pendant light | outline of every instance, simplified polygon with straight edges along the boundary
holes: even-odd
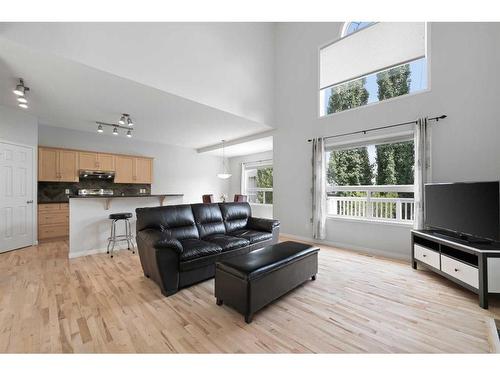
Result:
[[[233,175],[229,173],[227,173],[225,158],[225,140],[222,140],[222,173],[217,174],[217,177],[221,179],[227,179],[231,177]]]

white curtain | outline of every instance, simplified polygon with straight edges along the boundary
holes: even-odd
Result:
[[[240,186],[240,194],[245,195],[246,193],[246,168],[245,163],[241,163],[241,167]]]
[[[313,217],[313,238],[318,239],[324,239],[326,234],[326,167],[324,143],[323,138],[318,138],[313,140],[313,203],[312,207]]]
[[[427,117],[418,119],[415,129],[415,137],[414,141],[415,151],[415,187],[414,198],[415,202],[414,221],[414,229],[424,229],[424,187],[426,183],[431,182],[430,134],[430,130]]]

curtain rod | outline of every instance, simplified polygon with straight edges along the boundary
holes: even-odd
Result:
[[[367,132],[380,130],[401,126],[412,124],[417,124],[419,120],[415,120],[413,121],[409,121],[407,122],[390,125],[363,130],[335,135],[323,137],[320,138],[327,139],[341,137],[350,135],[361,134],[366,134]],[[446,115],[440,115],[442,116],[431,117],[433,118],[428,118],[428,121],[434,121],[438,122],[439,120],[444,119],[448,116]],[[308,139],[307,142],[312,142],[313,139]]]

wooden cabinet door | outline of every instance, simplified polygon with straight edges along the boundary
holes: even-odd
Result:
[[[98,168],[98,154],[93,152],[79,152],[79,169],[90,170],[97,170]]]
[[[104,171],[115,171],[115,155],[109,154],[105,154],[99,153],[98,156],[98,166],[99,170]]]
[[[58,150],[59,164],[59,181],[72,182],[78,181],[78,162],[77,157],[78,153],[76,151],[68,150]]]
[[[120,156],[118,154],[115,158],[115,172],[116,170],[115,179],[115,183],[135,183],[135,162],[134,157],[124,156]]]
[[[148,158],[135,158],[136,164],[136,177],[135,182],[138,183],[143,183],[148,184],[152,183],[152,168],[153,160]]]
[[[38,165],[38,181],[59,181],[58,162],[58,150],[49,148],[39,148]]]

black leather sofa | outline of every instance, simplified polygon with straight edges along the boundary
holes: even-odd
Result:
[[[136,227],[136,239],[141,263],[145,276],[155,281],[160,287],[163,295],[168,296],[176,293],[179,289],[213,277],[215,273],[215,263],[220,260],[248,252],[278,242],[280,221],[252,217],[250,205],[246,203],[221,203],[166,206],[136,209],[137,222]]]

